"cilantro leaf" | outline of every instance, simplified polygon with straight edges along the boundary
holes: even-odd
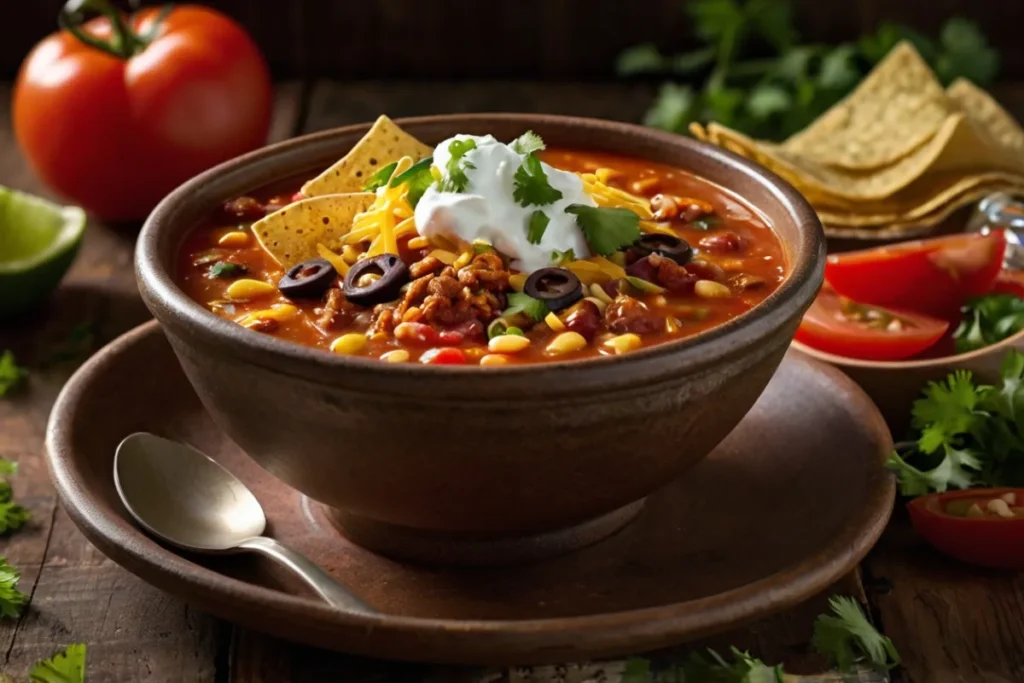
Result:
[[[684,131],[689,123],[697,119],[698,99],[693,88],[687,84],[682,86],[672,83],[665,83],[661,87],[654,102],[644,115],[643,123],[647,126],[654,127],[670,131]]]
[[[9,350],[5,350],[0,355],[0,398],[17,387],[27,375],[27,370],[17,365],[13,352]]]
[[[17,589],[17,585],[20,579],[20,573],[7,562],[6,558],[0,557],[0,618],[15,618],[19,617],[29,597]]]
[[[931,382],[924,391],[924,396],[915,402],[912,409],[912,424],[922,432],[918,444],[923,453],[933,453],[944,445],[953,444],[957,436],[970,432],[984,416],[976,411],[980,397],[980,392],[973,382],[972,374],[965,370],[958,370],[949,375],[945,382]]]
[[[542,211],[537,210],[532,213],[530,217],[527,235],[528,241],[532,244],[539,244],[542,240],[543,236],[550,221],[549,217]]]
[[[467,186],[469,181],[466,171],[475,169],[475,165],[468,161],[464,161],[463,157],[469,152],[476,148],[476,142],[473,138],[463,140],[453,140],[449,145],[448,149],[450,157],[446,165],[447,174],[439,184],[441,192],[463,192]]]
[[[573,204],[566,208],[566,212],[576,216],[576,220],[589,246],[600,255],[607,256],[633,243],[640,237],[639,216],[629,209],[592,207],[579,204]]]
[[[941,50],[934,63],[937,74],[944,84],[948,84],[960,77],[966,78],[981,86],[992,84],[999,69],[999,56],[997,51],[990,46],[986,38],[975,23],[963,18],[953,17],[946,21],[940,33],[940,42]]]
[[[880,634],[868,620],[860,606],[853,598],[842,596],[832,596],[829,602],[833,615],[820,615],[815,622],[812,644],[817,651],[825,656],[843,672],[851,672],[855,665],[864,661],[878,671],[888,671],[900,663],[899,655],[890,639]]]
[[[545,144],[540,136],[531,130],[526,132],[513,141],[510,146],[512,150],[518,154],[526,155],[546,149]]]
[[[218,261],[211,266],[207,273],[208,279],[225,279],[237,277],[243,275],[248,271],[245,265],[221,261]]]
[[[551,263],[556,266],[560,266],[566,263],[571,262],[576,260],[575,250],[571,248],[565,251],[553,250],[551,256]]]
[[[30,513],[20,505],[9,500],[0,503],[0,534],[5,534],[20,529],[30,518]]]
[[[29,683],[84,683],[87,648],[84,643],[70,645],[50,658],[37,662],[29,672]]]
[[[398,162],[396,161],[383,167],[371,176],[369,180],[363,189],[367,192],[374,192],[388,183],[396,167]]]
[[[0,457],[0,477],[4,477],[16,474],[18,470],[18,466],[17,462],[8,460]]]
[[[540,321],[548,314],[549,310],[546,304],[542,301],[534,298],[524,293],[516,292],[511,292],[507,294],[508,306],[502,313],[500,317],[507,318],[519,313],[523,313],[535,321]]]
[[[533,205],[542,206],[552,204],[563,197],[562,192],[552,187],[540,161],[535,155],[531,153],[526,155],[522,163],[515,173],[513,179],[514,183],[513,198],[524,207]]]
[[[992,345],[1024,329],[1024,300],[1011,294],[997,293],[974,298],[963,307],[963,319],[954,333],[957,352],[964,353]]]
[[[435,181],[430,171],[433,161],[433,157],[427,157],[417,162],[404,172],[391,179],[389,187],[397,187],[404,183],[408,185],[407,201],[414,209],[425,192]]]

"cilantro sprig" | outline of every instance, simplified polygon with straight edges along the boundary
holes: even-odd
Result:
[[[374,192],[387,184],[397,166],[397,161],[390,163],[383,167],[371,176],[369,180],[363,189],[367,192]]]
[[[534,298],[524,293],[516,292],[510,292],[507,296],[508,306],[501,314],[501,318],[509,318],[520,313],[525,314],[534,321],[540,321],[550,312],[545,302]]]
[[[8,477],[17,473],[17,463],[0,458],[0,536],[19,529],[30,519],[30,514],[25,508],[13,501],[13,491]]]
[[[621,208],[593,207],[580,204],[571,204],[565,211],[576,216],[576,220],[590,248],[599,255],[607,256],[635,242],[640,237],[639,215],[629,209]]]
[[[954,371],[943,382],[931,382],[912,408],[912,425],[918,436],[915,441],[900,444],[885,465],[896,473],[903,495],[914,496],[956,488],[983,486],[1024,486],[1024,353],[1012,349],[1005,357],[1001,366],[999,383],[994,386],[978,385],[970,372],[963,370]]]
[[[975,24],[959,17],[947,20],[936,41],[901,24],[883,23],[874,33],[863,36],[859,41],[832,45],[817,45],[801,43],[788,0],[692,0],[684,4],[689,23],[703,44],[692,52],[664,56],[653,43],[636,46],[621,53],[616,67],[622,76],[652,75],[678,78],[688,84],[665,83],[645,116],[647,125],[684,133],[691,122],[715,121],[760,138],[780,140],[800,130],[852,90],[868,71],[902,40],[910,40],[946,85],[962,76],[983,87],[992,83],[998,71],[999,56]],[[698,88],[688,83],[703,83]]]
[[[968,302],[963,310],[963,321],[954,333],[957,353],[964,353],[989,346],[1009,337],[1024,329],[1024,299],[1008,293],[995,293],[975,298]]]
[[[880,634],[870,622],[854,599],[842,596],[833,596],[829,602],[831,613],[820,615],[815,622],[812,643],[813,647],[844,675],[862,668],[869,668],[879,672],[891,669],[900,663],[900,658],[890,639]],[[731,660],[710,649],[703,653],[692,653],[686,661],[656,670],[647,659],[633,658],[626,661],[621,677],[622,683],[779,683],[789,679],[781,665],[770,665],[732,646],[729,653]]]
[[[6,350],[0,353],[0,398],[17,387],[24,379],[28,374],[26,369],[18,365],[12,351]]]
[[[245,274],[248,271],[246,265],[222,261],[218,261],[211,266],[207,273],[208,279],[228,279],[238,277]]]
[[[467,153],[477,148],[476,140],[472,139],[463,140],[454,140],[449,143],[448,150],[450,157],[446,165],[446,174],[439,183],[439,189],[443,192],[464,192],[469,181],[466,171],[475,169],[475,165],[471,162],[463,159]]]
[[[84,683],[87,648],[84,642],[67,646],[64,650],[58,652],[50,658],[39,661],[33,666],[29,673],[29,683]]]
[[[539,244],[542,240],[545,232],[551,219],[542,211],[538,210],[532,213],[529,219],[527,235],[528,241],[532,244]]]
[[[525,155],[532,154],[536,152],[544,150],[546,146],[542,138],[531,130],[524,133],[510,144],[510,148],[518,154]]]
[[[520,205],[527,207],[532,205],[541,206],[550,205],[563,197],[563,193],[551,186],[541,162],[533,153],[529,153],[524,158],[522,163],[515,173],[513,180],[513,197]]]
[[[434,180],[430,170],[433,162],[433,157],[426,157],[413,164],[410,168],[391,179],[387,186],[392,188],[400,186],[404,183],[408,185],[407,200],[414,209],[425,192],[433,184]]]
[[[19,617],[28,599],[27,595],[18,590],[17,585],[21,577],[19,571],[8,563],[6,558],[0,557],[0,618],[15,618]]]

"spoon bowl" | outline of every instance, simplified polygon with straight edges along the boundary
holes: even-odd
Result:
[[[322,569],[303,556],[271,538],[264,536],[266,517],[258,500],[244,484],[212,458],[186,445],[147,433],[135,433],[125,438],[118,446],[114,460],[115,488],[131,516],[152,535],[172,545],[191,551],[209,553],[258,552],[277,561],[297,574],[324,600],[338,609],[365,614],[376,614],[373,610]]]

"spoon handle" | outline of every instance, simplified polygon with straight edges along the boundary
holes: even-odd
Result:
[[[378,614],[375,610],[362,601],[320,567],[304,556],[275,540],[265,536],[249,538],[241,543],[237,547],[262,553],[290,569],[301,578],[322,598],[330,605],[344,611],[357,612],[365,614]]]

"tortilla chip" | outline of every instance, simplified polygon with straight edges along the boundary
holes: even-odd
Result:
[[[1024,151],[1024,131],[1014,118],[1007,112],[986,92],[962,77],[950,85],[946,91],[948,98],[973,121],[977,123],[998,144],[1019,151]]]
[[[822,115],[807,128],[789,138],[782,146],[784,151],[816,162],[853,170],[877,169],[897,162],[919,148],[938,132],[954,110],[948,101],[942,87],[925,61],[907,40],[893,48],[883,61],[878,64],[853,92]]]
[[[340,249],[341,238],[350,231],[354,216],[367,210],[377,200],[374,193],[325,194],[288,205],[258,221],[251,228],[263,248],[269,253],[286,269],[300,262],[318,257],[317,245],[322,244],[334,250]]]
[[[433,149],[406,133],[387,117],[382,114],[360,141],[341,159],[302,187],[302,194],[309,197],[331,194],[362,193],[371,176],[384,166],[406,155],[417,161],[432,154]]]

